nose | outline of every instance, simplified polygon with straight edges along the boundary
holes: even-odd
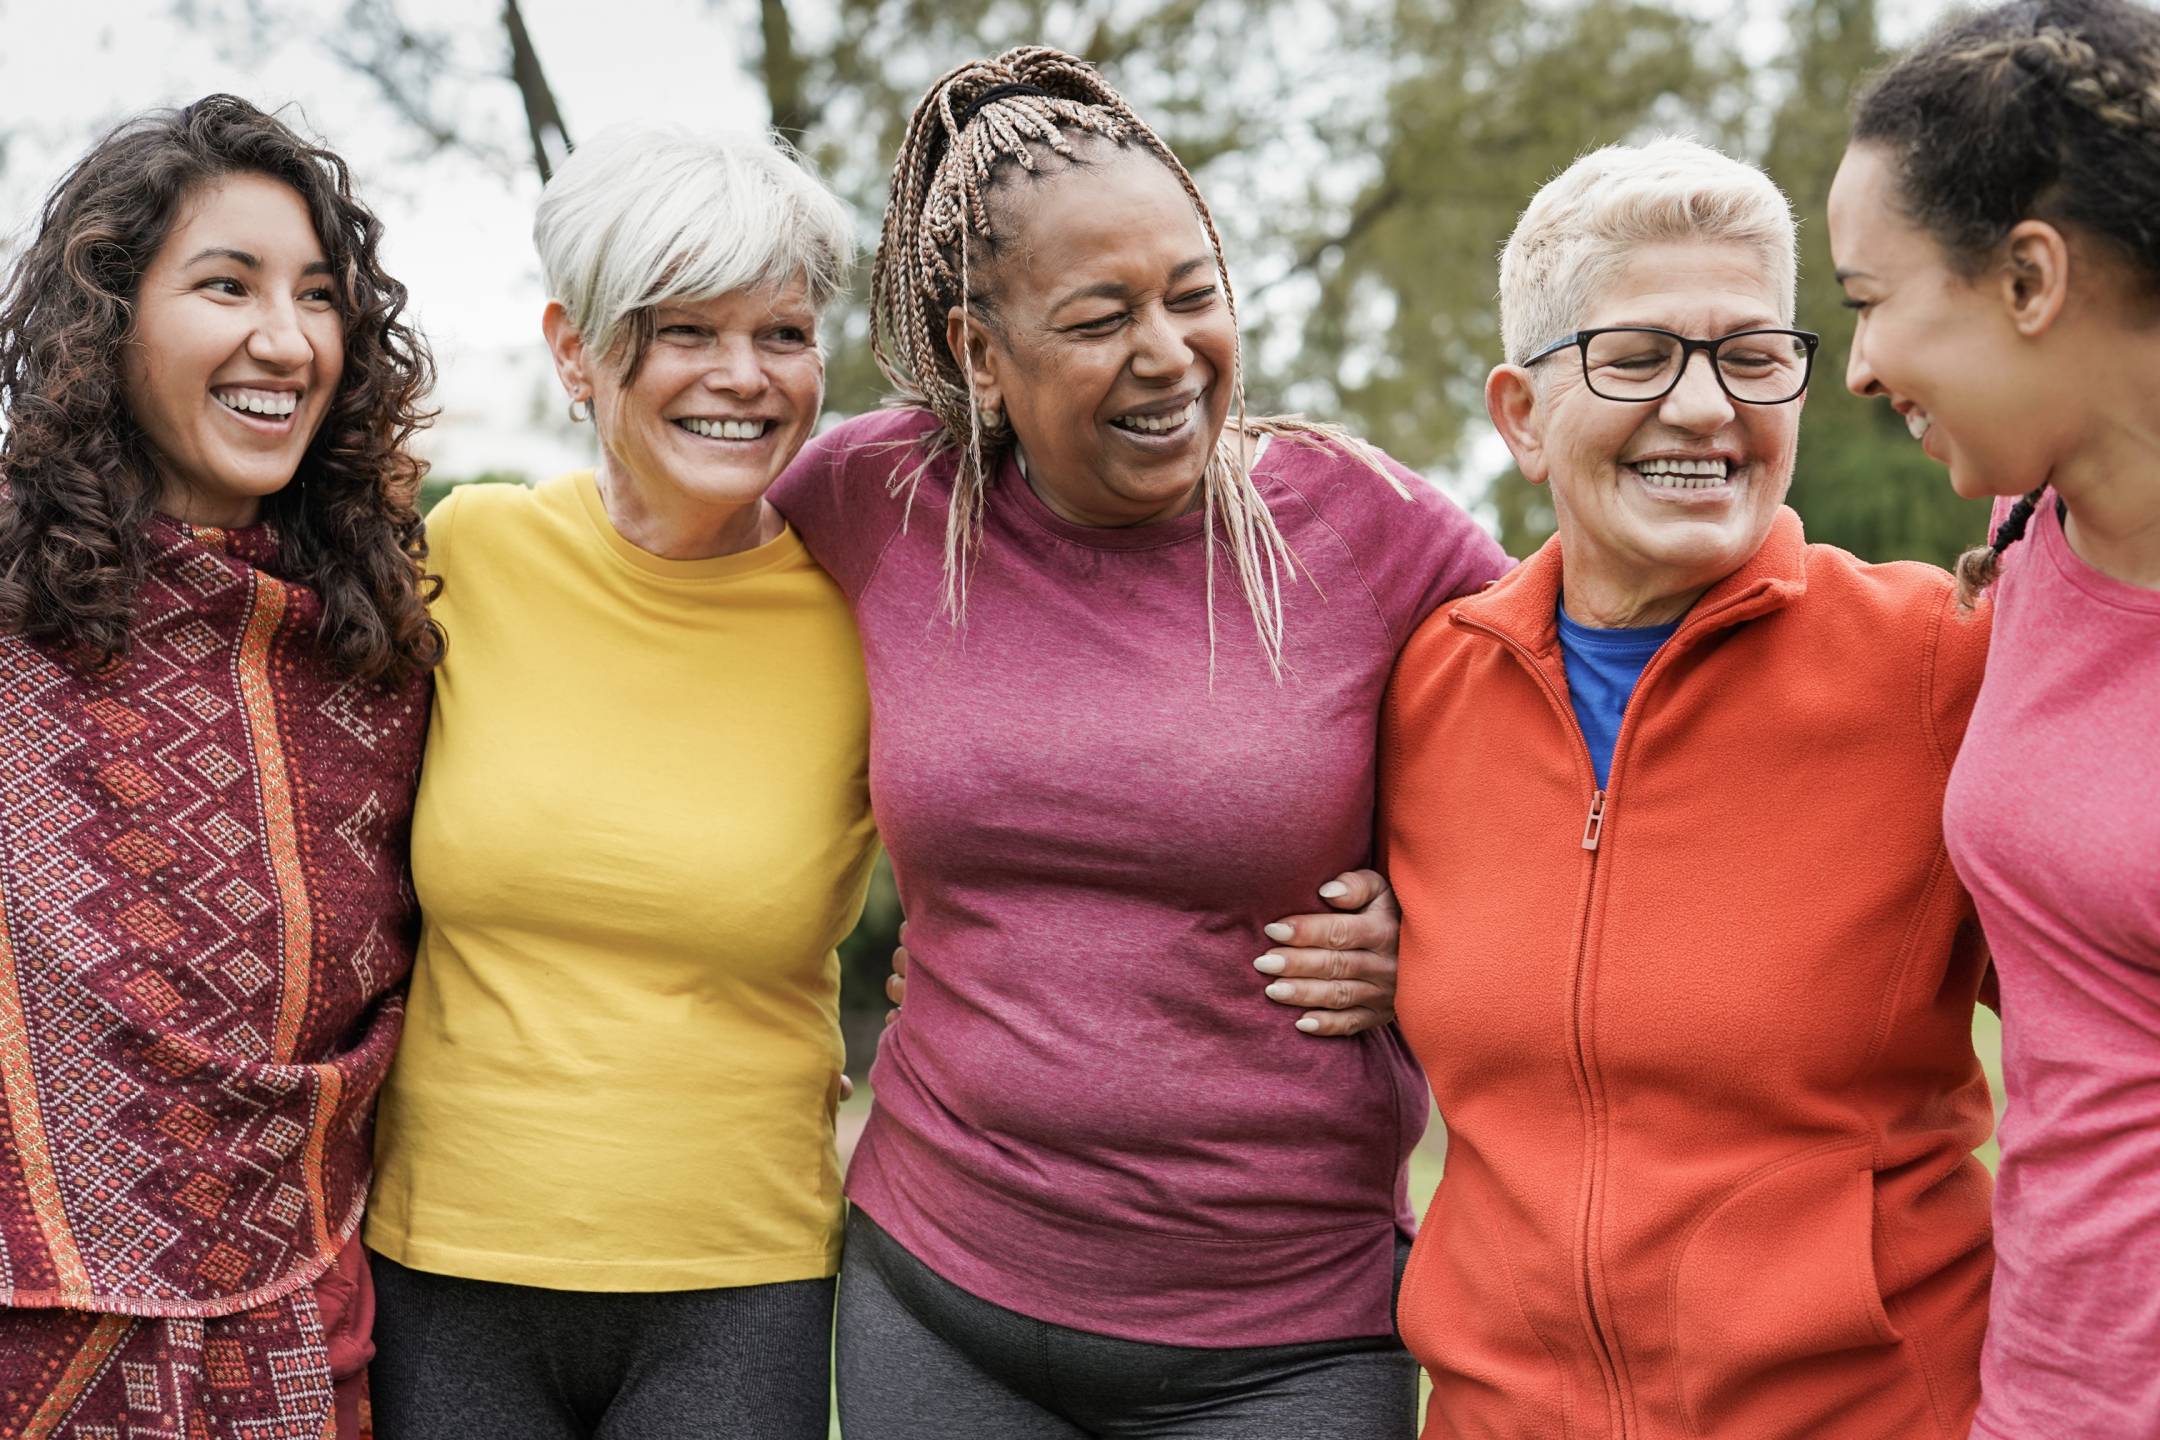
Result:
[[[769,380],[753,340],[747,336],[723,337],[715,346],[702,382],[707,389],[748,399],[761,394],[768,388]]]
[[[1183,376],[1192,363],[1194,352],[1175,316],[1159,304],[1140,309],[1133,322],[1133,347],[1130,364],[1134,374],[1142,379],[1175,380]]]
[[[1881,383],[1867,360],[1861,332],[1857,328],[1848,353],[1845,381],[1849,390],[1862,398],[1883,394]]]
[[[263,365],[280,370],[297,370],[305,366],[313,356],[313,347],[302,324],[299,310],[290,299],[272,295],[267,297],[258,312],[256,324],[249,337],[246,348],[250,357]]]
[[[1661,403],[1660,418],[1673,427],[1700,433],[1715,432],[1735,417],[1734,404],[1719,383],[1710,356],[1704,352],[1692,352],[1685,357],[1680,378]]]

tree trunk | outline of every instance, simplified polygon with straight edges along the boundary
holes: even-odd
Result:
[[[815,110],[802,92],[805,67],[793,44],[791,20],[784,0],[761,0],[762,67],[773,127],[796,144],[815,121]]]
[[[552,176],[555,160],[569,152],[571,141],[562,115],[550,88],[516,0],[505,0],[503,18],[511,48],[510,76],[520,93],[536,167],[544,185]]]

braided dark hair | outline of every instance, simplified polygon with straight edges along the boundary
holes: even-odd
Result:
[[[1858,98],[1851,141],[1882,146],[1889,153],[1905,213],[1939,241],[1953,264],[1970,277],[1988,267],[2009,231],[2026,219],[2043,219],[2094,240],[2119,259],[2141,298],[2160,297],[2160,13],[2136,0],[2014,0],[1946,23],[1871,82]],[[1986,546],[1966,553],[1957,566],[1961,602],[1968,605],[1997,576],[2003,552],[2022,537],[2040,497],[2038,490],[2020,499]]]
[[[957,622],[964,610],[970,562],[979,544],[991,477],[1016,440],[1003,414],[984,414],[967,373],[970,356],[951,352],[945,318],[954,306],[996,328],[995,297],[974,273],[996,255],[999,236],[993,201],[1002,186],[1047,172],[1053,155],[1066,166],[1085,166],[1096,147],[1134,147],[1161,163],[1186,191],[1214,253],[1218,280],[1234,327],[1236,304],[1213,216],[1183,163],[1094,68],[1074,55],[1031,45],[960,65],[935,82],[913,111],[896,163],[871,283],[872,355],[903,400],[929,410],[941,423],[920,465],[894,480],[894,490],[913,492],[934,456],[957,451],[958,465],[947,516],[944,607]],[[1295,574],[1295,560],[1253,479],[1241,443],[1225,430],[1200,480],[1209,538],[1207,609],[1211,658],[1215,638],[1213,536],[1222,533],[1272,673],[1281,676],[1283,577]],[[1333,426],[1290,417],[1248,416],[1241,371],[1230,376],[1232,409],[1240,432],[1335,446],[1369,465],[1399,492],[1407,494],[1370,446]]]
[[[150,112],[126,121],[94,145],[51,191],[32,239],[0,290],[0,632],[15,632],[100,665],[126,655],[159,487],[147,439],[128,410],[120,368],[142,276],[165,241],[189,195],[227,175],[258,174],[286,183],[303,198],[338,284],[346,345],[341,381],[291,484],[266,498],[261,511],[278,535],[284,574],[317,590],[322,602],[320,642],[341,671],[371,681],[395,681],[425,671],[439,660],[443,639],[424,604],[440,583],[422,572],[426,549],[415,501],[425,467],[407,444],[431,415],[422,405],[434,373],[426,344],[403,316],[408,292],[379,265],[380,222],[354,195],[344,160],[239,97],[213,94],[181,109]]]

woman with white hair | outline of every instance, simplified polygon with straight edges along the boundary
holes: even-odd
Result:
[[[431,562],[445,584],[434,614],[446,633],[411,850],[423,924],[405,1038],[381,1105],[378,1171],[366,1227],[379,1297],[374,1414],[383,1437],[825,1436],[830,1319],[843,1220],[831,1123],[841,1075],[835,946],[857,920],[876,848],[865,783],[867,706],[859,644],[844,598],[762,496],[813,429],[823,394],[819,317],[840,288],[853,245],[845,208],[784,153],[757,136],[712,141],[641,130],[603,135],[576,150],[546,190],[534,228],[550,295],[542,323],[576,416],[598,430],[599,467],[541,485],[461,488],[430,516]]]
[[[1403,910],[1398,1013],[1449,1125],[1449,1162],[1406,1273],[1399,1319],[1434,1384],[1429,1434],[1677,1440],[1681,1437],[1964,1437],[1974,1412],[1989,1278],[1989,1178],[1973,1155],[1993,1117],[1969,1031],[1987,957],[1943,840],[1943,790],[1985,663],[1986,619],[1959,613],[1950,576],[1923,564],[1872,565],[1806,540],[1786,495],[1816,337],[1793,329],[1795,227],[1787,203],[1762,173],[1688,141],[1588,154],[1542,190],[1525,211],[1501,261],[1504,362],[1488,377],[1487,407],[1527,479],[1551,487],[1559,535],[1503,581],[1434,614],[1405,647],[1382,724],[1383,842]]]

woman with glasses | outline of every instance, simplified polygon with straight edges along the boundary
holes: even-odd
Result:
[[[1382,723],[1382,846],[1404,910],[1397,1011],[1449,1125],[1449,1165],[1410,1260],[1399,1315],[1447,1434],[1619,1437],[1963,1437],[1973,1414],[1989,1273],[1989,1180],[1972,1154],[1992,1116],[1969,1028],[1986,961],[1968,900],[1943,851],[1943,787],[1985,663],[1986,622],[1959,613],[1950,576],[1921,564],[1872,565],[1806,540],[1786,496],[1815,337],[1792,328],[1796,232],[1787,202],[1761,173],[1688,141],[1587,155],[1532,200],[1501,260],[1503,363],[1488,378],[1487,406],[1527,479],[1551,487],[1559,535],[1506,579],[1433,615],[1405,647]]]

